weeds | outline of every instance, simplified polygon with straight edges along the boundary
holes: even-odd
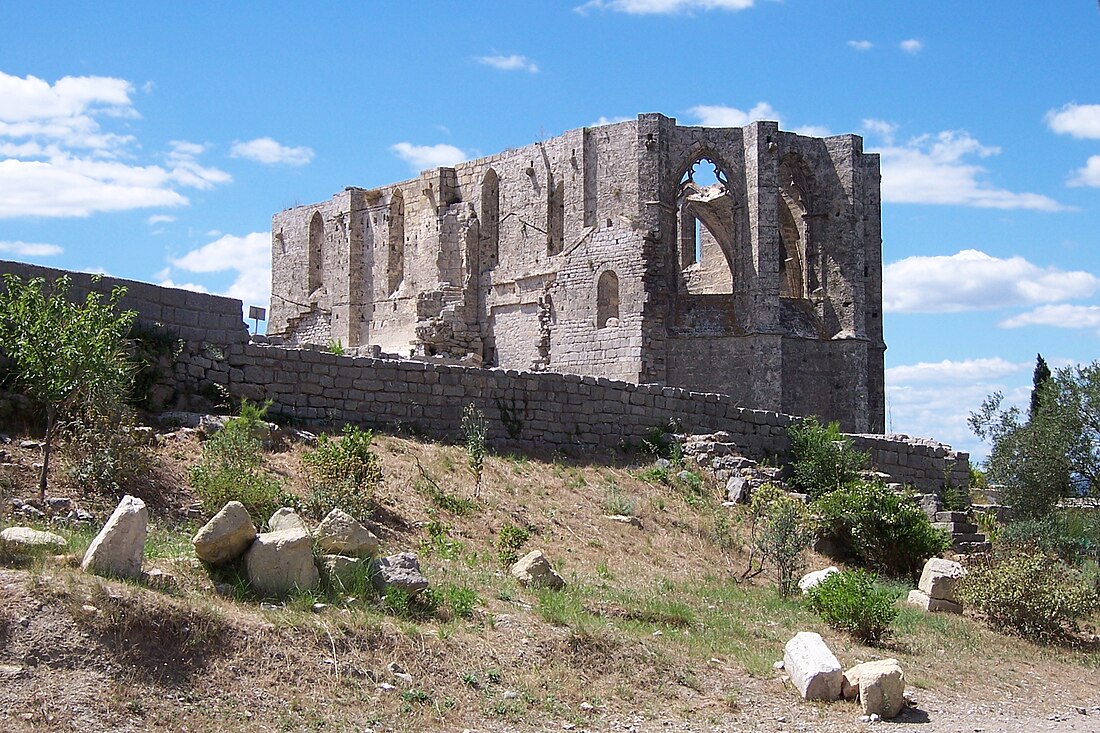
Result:
[[[320,435],[316,448],[302,456],[308,475],[309,494],[304,502],[304,512],[316,518],[322,517],[334,508],[339,508],[361,521],[368,519],[372,510],[374,492],[382,481],[381,461],[370,450],[373,438],[372,431],[364,431],[353,425],[345,425],[340,439],[336,440],[326,435]]]
[[[468,466],[475,479],[475,498],[480,496],[484,463],[487,452],[487,443],[488,427],[483,413],[472,404],[468,404],[464,410],[461,423]]]

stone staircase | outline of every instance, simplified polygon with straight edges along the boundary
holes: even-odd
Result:
[[[953,550],[958,553],[983,552],[991,549],[991,544],[987,539],[985,535],[979,532],[978,525],[971,522],[969,513],[960,511],[937,511],[933,518],[933,526],[946,531],[951,537]]]

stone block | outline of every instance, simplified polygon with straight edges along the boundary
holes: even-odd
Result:
[[[839,662],[819,634],[812,632],[799,632],[785,645],[784,658],[784,667],[796,689],[804,699],[836,700],[840,698],[842,685],[842,670]]]
[[[953,601],[938,599],[933,599],[923,592],[915,589],[910,591],[905,602],[927,612],[943,612],[961,614],[963,609],[961,605]]]
[[[297,528],[259,534],[245,554],[245,569],[250,584],[257,593],[264,596],[281,597],[297,590],[313,590],[319,585],[319,573],[313,559],[311,538],[307,532]]]
[[[918,586],[919,590],[933,599],[956,602],[954,591],[957,580],[965,576],[966,572],[962,565],[956,562],[939,558],[931,558],[925,563]]]
[[[137,579],[141,577],[141,569],[148,522],[148,512],[142,499],[127,495],[121,501],[85,553],[81,568],[86,572],[103,575],[132,578]]]
[[[826,568],[805,574],[798,582],[798,586],[803,594],[808,593],[810,589],[814,587],[831,575],[840,572],[836,566],[831,566]]]
[[[192,540],[196,555],[201,560],[212,565],[218,565],[233,561],[242,555],[256,538],[257,531],[246,509],[240,502],[230,501],[196,533]]]

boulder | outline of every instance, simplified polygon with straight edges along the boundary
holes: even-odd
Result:
[[[844,700],[851,701],[857,700],[859,696],[860,665],[857,665],[844,672],[842,679],[841,696]]]
[[[245,507],[239,501],[230,501],[208,522],[195,535],[192,540],[196,555],[201,560],[212,565],[228,563],[240,557],[257,537],[257,531]]]
[[[798,582],[798,586],[803,594],[808,593],[810,589],[814,587],[831,575],[840,572],[836,566],[831,566],[824,569],[811,572],[804,575]]]
[[[907,596],[906,603],[917,607],[928,612],[944,612],[962,614],[962,606],[956,602],[943,599],[933,599],[923,592],[919,590],[911,590]]]
[[[63,550],[67,544],[67,540],[59,535],[45,531],[41,531],[26,527],[9,527],[0,532],[0,544],[4,545],[10,552],[29,554],[43,552],[57,552]]]
[[[742,476],[730,476],[726,484],[726,492],[728,501],[736,503],[747,503],[750,498],[750,483],[748,479]]]
[[[523,586],[539,588],[548,588],[554,590],[561,590],[565,584],[560,575],[556,573],[541,550],[534,550],[518,560],[510,569],[511,575],[517,579]]]
[[[141,499],[126,494],[86,551],[82,564],[82,570],[95,574],[140,579],[148,521],[148,512],[144,503]]]
[[[293,529],[304,531],[309,535],[309,529],[304,520],[298,515],[294,509],[288,507],[284,507],[277,510],[268,521],[268,532],[275,532]]]
[[[359,558],[335,554],[325,554],[320,557],[320,566],[323,574],[329,586],[346,591],[350,591],[358,585],[360,580],[368,570],[366,563]]]
[[[799,632],[785,645],[784,660],[784,668],[802,697],[807,700],[818,699],[832,701],[840,698],[842,687],[842,670],[839,662],[829,649],[820,635],[813,632]]]
[[[944,600],[957,603],[954,593],[956,582],[966,575],[966,571],[960,563],[940,558],[931,558],[925,563],[918,586],[919,590],[933,599]]]
[[[390,588],[395,588],[406,592],[409,596],[413,596],[427,588],[429,584],[428,580],[422,575],[416,555],[410,552],[402,552],[394,555],[373,560],[371,564],[371,577],[372,583],[377,590],[383,593]]]
[[[379,538],[351,516],[338,508],[334,508],[321,522],[315,533],[315,541],[322,550],[329,554],[368,558],[377,554],[379,547]]]
[[[251,586],[259,594],[266,596],[284,596],[296,590],[313,590],[319,585],[319,574],[312,555],[312,543],[309,533],[302,529],[292,528],[259,534],[245,554],[245,570]]]
[[[877,715],[884,719],[895,718],[906,706],[907,702],[904,696],[905,686],[904,676],[898,660],[891,658],[858,664],[858,683],[860,704],[865,715]]]

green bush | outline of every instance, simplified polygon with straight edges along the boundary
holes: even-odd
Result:
[[[69,482],[80,487],[110,494],[120,495],[140,477],[148,474],[151,469],[151,461],[148,450],[136,443],[131,431],[134,426],[133,411],[123,404],[88,406],[66,422],[62,430],[64,443],[61,462],[63,471]]]
[[[1064,638],[1067,631],[1075,628],[1077,621],[1087,618],[1100,608],[1100,604],[1094,582],[1060,560],[1036,547],[1001,550],[973,559],[967,566],[968,574],[957,582],[956,595],[963,604],[981,612],[992,626],[1006,632],[1045,642],[1057,641]]]
[[[999,546],[1006,548],[1035,546],[1044,551],[1053,553],[1068,564],[1079,565],[1087,560],[1100,561],[1100,513],[1069,510],[1059,510],[1040,518],[1025,519],[1008,524],[1001,530],[997,540]]]
[[[947,533],[933,527],[928,518],[912,496],[898,495],[881,483],[860,481],[820,497],[813,504],[813,509],[818,516],[820,536],[841,558],[855,562],[875,572],[891,577],[914,579],[928,558],[940,555],[951,545]]]
[[[383,477],[380,459],[370,451],[373,435],[371,431],[364,431],[355,426],[346,425],[339,440],[326,435],[319,436],[317,447],[302,456],[306,467],[309,493],[303,504],[303,511],[317,518],[322,517],[334,508],[339,508],[361,521],[368,519],[373,506],[374,493]]]
[[[832,627],[849,633],[861,641],[870,642],[880,641],[888,635],[890,627],[898,615],[895,593],[888,589],[878,586],[874,575],[862,570],[846,570],[830,575],[810,590],[807,595],[809,607]]]
[[[854,449],[852,442],[841,433],[838,422],[822,426],[816,417],[809,417],[790,426],[788,433],[791,443],[791,464],[792,474],[788,481],[792,487],[813,497],[845,487],[859,479],[860,473],[869,463],[869,454]]]
[[[262,468],[263,446],[261,436],[264,432],[262,423],[267,406],[258,406],[246,401],[242,404],[240,416],[229,420],[224,427],[208,439],[203,445],[200,462],[189,469],[189,480],[208,514],[217,513],[227,502],[235,500],[241,502],[255,520],[263,521],[278,509],[289,502],[290,498],[279,479]]]
[[[783,598],[791,595],[797,588],[795,576],[804,566],[803,557],[815,536],[809,510],[803,502],[780,491],[770,484],[766,484],[754,492],[750,509],[752,524],[750,532],[754,550],[773,567],[778,591]]]
[[[529,539],[529,531],[525,528],[511,524],[507,524],[501,527],[497,540],[498,557],[502,567],[508,568],[519,559],[519,551]]]

